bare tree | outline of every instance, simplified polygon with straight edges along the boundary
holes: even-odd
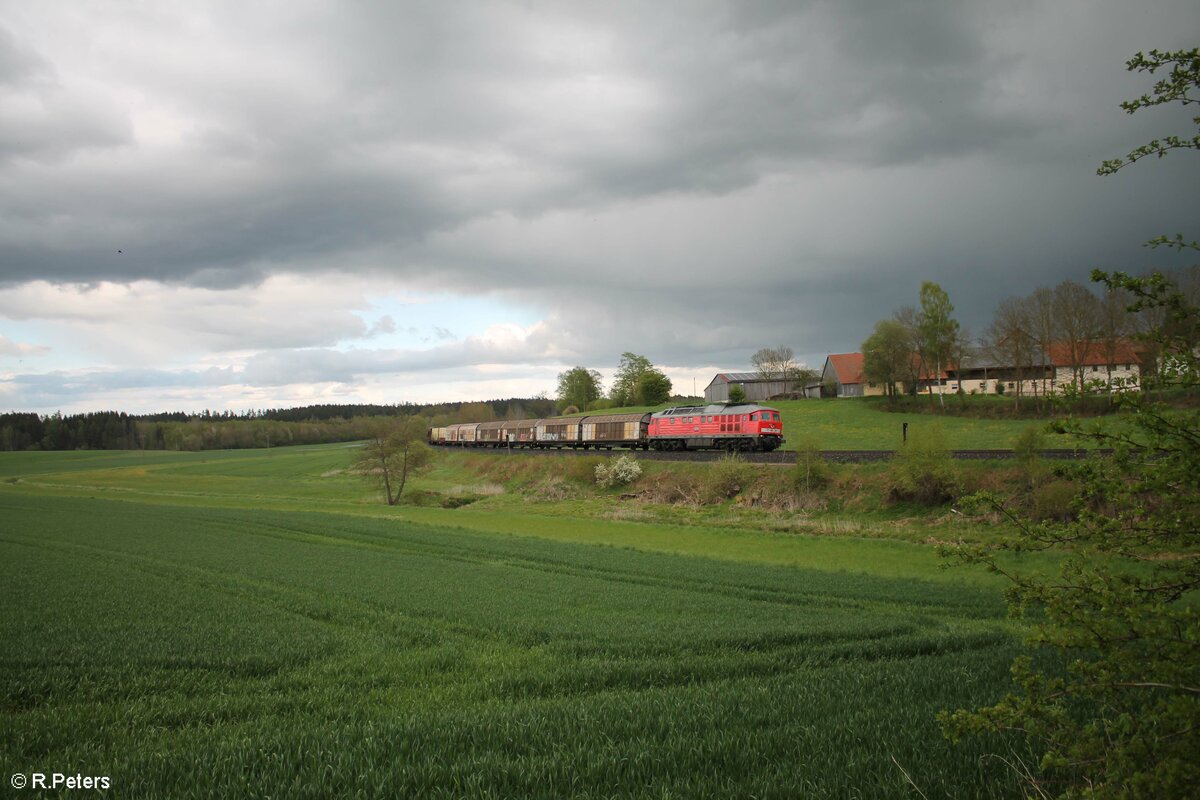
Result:
[[[761,348],[750,358],[751,364],[763,379],[776,380],[785,380],[790,378],[798,366],[794,358],[794,352],[792,348],[782,345],[775,348]]]
[[[1105,359],[1107,385],[1109,396],[1113,394],[1113,372],[1119,356],[1128,352],[1130,335],[1134,332],[1135,319],[1128,309],[1135,299],[1131,293],[1121,287],[1109,287],[1101,298],[1098,308],[1098,327],[1097,334],[1099,345]]]
[[[1029,297],[1024,300],[1030,333],[1037,346],[1037,363],[1040,379],[1034,384],[1035,396],[1046,394],[1045,377],[1047,370],[1052,370],[1051,349],[1055,343],[1058,332],[1054,306],[1054,293],[1050,288],[1038,287]]]
[[[1037,339],[1032,332],[1034,326],[1030,313],[1031,304],[1027,298],[1007,298],[999,304],[984,339],[984,349],[1002,369],[1008,368],[1015,381],[1014,404],[1019,407],[1024,392],[1025,376],[1035,371],[1039,360]],[[1002,371],[999,378],[1005,378]]]
[[[804,389],[806,385],[817,377],[817,372],[797,362],[792,348],[782,345],[775,348],[762,348],[751,357],[751,364],[764,380],[775,380],[787,382],[792,389]]]
[[[919,353],[918,311],[911,306],[902,306],[892,317],[901,326],[907,335],[907,345],[909,355],[907,359],[904,380],[908,393],[916,395],[919,389],[919,381],[924,368],[923,361]]]
[[[1101,313],[1099,300],[1088,288],[1074,281],[1064,281],[1053,289],[1052,306],[1059,339],[1055,344],[1055,355],[1066,359],[1072,371],[1073,381],[1081,391],[1084,387],[1084,370],[1098,338]]]

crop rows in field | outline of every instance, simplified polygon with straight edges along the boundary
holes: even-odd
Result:
[[[0,497],[0,666],[4,701],[0,756],[7,771],[59,768],[110,775],[120,795],[189,797],[560,796],[911,796],[898,762],[930,796],[989,797],[1012,793],[1001,763],[980,757],[988,742],[955,748],[942,739],[932,718],[937,709],[989,700],[1002,688],[1011,647],[995,594],[954,585],[812,569],[776,568],[514,537],[506,538],[334,515],[189,509],[81,499],[50,499],[8,493]]]

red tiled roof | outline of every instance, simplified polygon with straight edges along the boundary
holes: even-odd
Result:
[[[828,358],[836,373],[840,384],[860,384],[865,382],[863,371],[864,357],[862,353],[848,353],[846,354],[830,354]],[[913,352],[911,359],[913,368],[920,372],[918,380],[925,381],[938,380],[938,375],[933,368],[920,369],[920,356]],[[946,365],[941,374],[942,379],[948,378],[948,370],[953,369],[953,365]]]
[[[848,353],[846,354],[829,354],[828,359],[836,374],[838,381],[842,384],[859,384],[864,382],[863,375],[863,353]]]
[[[1111,363],[1118,364],[1141,364],[1141,358],[1132,341],[1123,340],[1117,343],[1112,350]],[[1091,343],[1085,350],[1079,363],[1083,366],[1107,366],[1110,362],[1110,356],[1107,347],[1101,343]],[[1066,342],[1054,342],[1048,348],[1048,354],[1052,364],[1060,367],[1071,366],[1073,362],[1070,345]]]

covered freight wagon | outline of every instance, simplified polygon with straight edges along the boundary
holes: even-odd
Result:
[[[581,418],[551,418],[538,421],[536,428],[536,438],[539,447],[549,447],[578,446]]]
[[[580,439],[584,447],[592,446],[610,448],[614,446],[634,447],[646,445],[646,436],[650,417],[650,413],[630,413],[584,417],[582,421]]]

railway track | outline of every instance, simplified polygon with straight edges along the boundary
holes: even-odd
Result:
[[[723,451],[630,451],[622,448],[606,449],[536,449],[499,447],[501,448],[461,448],[471,452],[513,457],[554,455],[597,456],[612,456],[633,452],[639,460],[703,462],[719,460],[727,454]],[[821,451],[822,458],[827,461],[841,463],[861,463],[885,461],[895,455],[893,450],[843,450],[839,451]],[[749,463],[784,464],[796,464],[797,453],[793,451],[776,451],[772,452],[739,452],[737,456]],[[1105,449],[1047,449],[1039,452],[1043,458],[1053,460],[1081,460],[1089,457],[1110,455],[1112,451]],[[1014,451],[1007,449],[951,450],[951,456],[958,460],[1007,460],[1015,457]],[[441,446],[446,450],[459,449],[452,446]]]

